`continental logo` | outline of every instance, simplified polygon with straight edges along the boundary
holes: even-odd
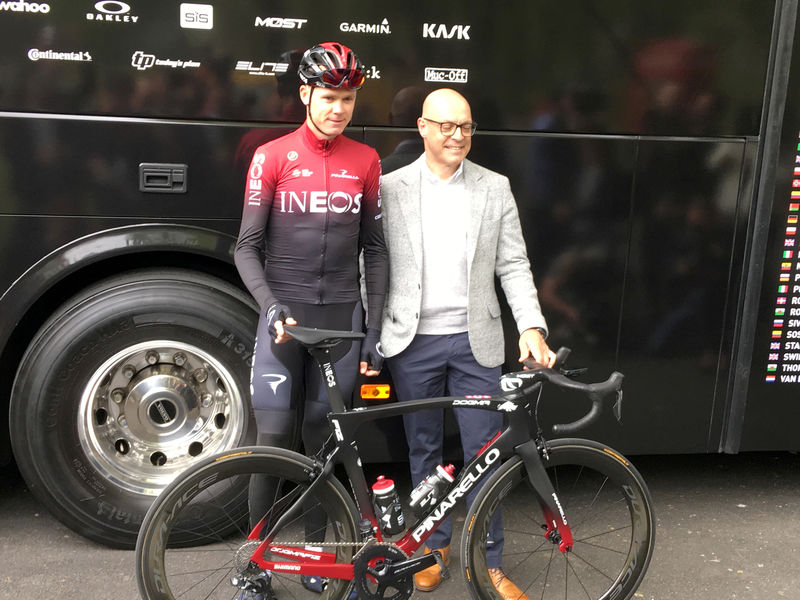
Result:
[[[236,452],[229,454],[224,455],[219,457],[215,459],[215,462],[218,462],[230,459],[238,456],[242,456],[251,455],[253,451],[242,451],[240,452]]]
[[[604,447],[603,451],[611,456],[626,467],[630,464],[624,457],[614,451]]]

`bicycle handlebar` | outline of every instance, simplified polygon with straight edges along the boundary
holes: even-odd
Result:
[[[619,408],[622,396],[621,386],[625,375],[616,371],[612,373],[606,381],[595,383],[582,383],[568,377],[559,371],[570,352],[568,348],[562,348],[557,353],[554,368],[549,368],[530,359],[522,363],[531,370],[517,373],[518,376],[523,376],[533,382],[546,381],[564,389],[574,390],[584,394],[591,400],[592,406],[585,415],[570,423],[553,425],[552,429],[554,434],[559,435],[572,433],[592,423],[598,419],[602,411],[602,404],[605,397],[614,391],[617,395],[617,418],[620,419]]]

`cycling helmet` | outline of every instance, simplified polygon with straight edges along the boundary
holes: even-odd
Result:
[[[299,77],[305,84],[328,88],[338,88],[342,87],[354,90],[360,89],[364,82],[365,78],[363,65],[354,52],[345,45],[335,42],[324,42],[306,50],[301,60],[298,70]]]

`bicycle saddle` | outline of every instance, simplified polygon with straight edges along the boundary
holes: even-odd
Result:
[[[286,333],[303,345],[309,347],[321,348],[334,346],[346,339],[363,339],[366,335],[361,332],[323,329],[304,327],[297,325],[283,325]]]

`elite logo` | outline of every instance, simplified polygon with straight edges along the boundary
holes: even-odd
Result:
[[[289,68],[289,63],[279,62],[267,62],[255,63],[252,61],[237,61],[235,69],[237,71],[246,71],[249,75],[262,76],[269,76],[273,77],[287,72]]]
[[[444,24],[430,23],[425,23],[423,26],[423,38],[446,39],[470,40],[469,30],[471,25],[457,25],[449,26]]]

